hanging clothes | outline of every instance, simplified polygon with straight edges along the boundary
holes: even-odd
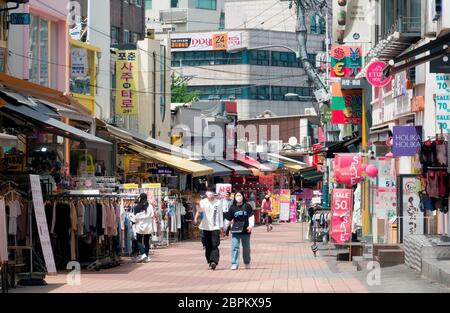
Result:
[[[22,214],[21,203],[17,200],[13,200],[15,201],[9,201],[7,205],[9,208],[9,220],[8,233],[15,236],[17,235],[18,225],[17,221],[19,216]]]

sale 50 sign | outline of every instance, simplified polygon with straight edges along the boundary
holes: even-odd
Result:
[[[331,237],[335,243],[341,244],[346,242],[350,239],[351,233],[351,221],[352,199],[352,189],[333,189],[332,198],[332,210],[331,233]]]

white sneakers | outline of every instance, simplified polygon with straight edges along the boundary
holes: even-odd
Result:
[[[150,256],[148,256],[145,254],[139,256],[138,257],[132,258],[132,262],[135,263],[142,263],[140,262],[147,263],[151,261],[151,260]]]
[[[232,265],[231,270],[237,270],[238,268],[238,266],[236,265]]]
[[[144,259],[143,263],[149,263],[151,260],[150,256],[148,256]]]

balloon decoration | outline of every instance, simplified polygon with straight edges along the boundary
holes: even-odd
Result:
[[[375,165],[371,164],[367,165],[366,169],[366,173],[369,177],[374,178],[378,175],[378,169]]]

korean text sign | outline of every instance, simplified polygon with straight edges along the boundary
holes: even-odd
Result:
[[[351,220],[352,198],[352,189],[333,189],[332,198],[332,214],[331,237],[335,243],[341,244],[346,242],[350,239],[351,233]]]
[[[138,93],[137,89],[138,85],[138,62],[136,50],[121,50],[117,52],[116,69],[116,115],[138,115]]]

